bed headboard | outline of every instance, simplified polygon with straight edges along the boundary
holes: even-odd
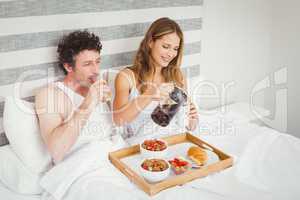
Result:
[[[162,1],[152,0],[145,1],[135,0],[126,1],[120,0],[108,1],[96,0],[87,1],[77,0],[65,0],[59,4],[57,1],[45,1],[33,0],[31,1],[0,1],[0,111],[0,146],[8,143],[4,133],[2,121],[5,97],[18,94],[22,98],[33,102],[36,89],[50,82],[63,77],[63,71],[57,67],[56,48],[59,39],[63,34],[80,29],[87,29],[99,35],[103,43],[102,60],[101,69],[107,69],[118,68],[131,64],[136,50],[143,35],[151,22],[160,17],[169,17],[177,21],[183,29],[185,37],[185,43],[183,64],[184,70],[188,76],[199,76],[200,62],[202,15],[201,11],[204,0],[160,0]]]

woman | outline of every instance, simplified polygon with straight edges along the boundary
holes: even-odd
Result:
[[[133,66],[123,69],[117,76],[115,80],[115,93],[113,118],[115,123],[118,125],[127,125],[127,134],[134,135],[144,130],[146,125],[149,128],[153,128],[155,125],[151,119],[151,114],[154,108],[158,105],[158,101],[164,96],[160,94],[158,87],[168,83],[173,83],[185,89],[187,88],[186,81],[180,69],[183,51],[183,34],[178,24],[174,21],[168,18],[161,18],[152,23],[140,45],[135,58]],[[195,130],[198,119],[198,115],[194,104],[190,103],[188,114],[188,123],[186,128],[189,130]]]

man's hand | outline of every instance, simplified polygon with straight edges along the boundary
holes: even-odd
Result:
[[[110,101],[111,99],[111,91],[105,80],[99,80],[97,81],[91,85],[87,96],[86,98],[88,102],[95,106],[99,103],[104,102]]]

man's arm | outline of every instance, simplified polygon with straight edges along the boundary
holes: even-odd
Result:
[[[63,92],[51,86],[43,89],[36,95],[36,111],[38,115],[40,127],[41,134],[44,141],[55,163],[57,163],[63,159],[65,155],[68,151],[73,145],[75,143],[82,128],[85,125],[86,121],[91,113],[92,109],[95,104],[90,97],[85,98],[85,99],[78,109],[73,112],[71,110],[73,109],[71,101],[67,98]]]

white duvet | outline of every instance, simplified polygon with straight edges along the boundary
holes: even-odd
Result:
[[[45,191],[42,196],[42,200],[81,200],[120,199],[124,200],[141,199],[173,199],[177,200],[188,199],[216,200],[227,199],[262,199],[266,200],[281,199],[295,200],[300,198],[300,193],[297,187],[297,182],[300,177],[300,140],[294,137],[280,133],[268,128],[259,126],[249,123],[243,123],[239,124],[235,124],[235,130],[234,134],[213,135],[206,134],[199,136],[203,139],[235,157],[235,165],[227,170],[193,181],[182,186],[177,186],[163,191],[152,197],[150,197],[132,183],[111,164],[107,157],[107,153],[113,148],[112,143],[106,142],[95,142],[85,146],[67,157],[64,161],[53,168],[42,178],[41,184]]]

